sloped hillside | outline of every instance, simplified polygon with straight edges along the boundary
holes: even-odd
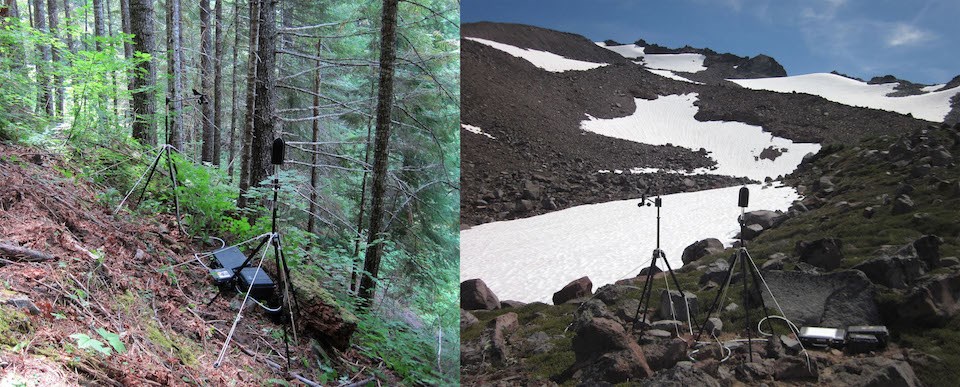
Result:
[[[205,269],[194,263],[193,253],[217,248],[179,233],[171,215],[161,214],[147,218],[137,214],[114,216],[112,210],[98,203],[96,190],[73,177],[77,171],[56,156],[37,149],[0,145],[0,284],[0,385],[260,385],[271,380],[311,382],[320,363],[354,377],[338,385],[371,380],[366,377],[372,373],[387,382],[393,379],[391,370],[377,369],[382,362],[361,356],[353,346],[327,356],[322,346],[312,346],[306,336],[291,344],[292,368],[289,373],[279,371],[287,363],[283,355],[282,326],[266,318],[257,307],[248,305],[222,367],[212,367],[241,301],[234,297],[220,297],[208,305],[217,293]],[[310,293],[301,293],[302,300],[310,300]]]

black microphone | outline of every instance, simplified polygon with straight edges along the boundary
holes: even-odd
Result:
[[[738,206],[744,208],[748,207],[749,199],[749,189],[745,186],[740,189],[739,193],[739,197]]]
[[[285,157],[285,143],[280,137],[274,140],[272,147],[272,154],[271,163],[274,165],[282,165],[284,161]]]

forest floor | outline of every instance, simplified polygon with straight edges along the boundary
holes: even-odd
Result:
[[[362,356],[356,344],[344,352],[328,352],[306,342],[291,343],[292,369],[283,373],[279,368],[288,362],[283,356],[283,328],[248,304],[222,366],[213,366],[243,298],[232,293],[207,304],[218,293],[205,269],[193,262],[193,253],[216,249],[179,232],[170,214],[141,215],[124,211],[119,215],[97,202],[97,190],[74,178],[73,168],[57,156],[40,150],[0,144],[0,243],[42,252],[54,258],[32,263],[0,252],[0,385],[261,385],[287,382],[344,385],[374,383],[394,384],[396,377],[380,360]],[[339,377],[333,380],[316,380],[320,368],[334,369]],[[26,308],[16,309],[12,300],[29,300]]]

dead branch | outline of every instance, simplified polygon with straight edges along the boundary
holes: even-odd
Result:
[[[0,243],[0,255],[2,255],[15,260],[31,262],[40,262],[53,260],[57,259],[54,256],[38,251],[14,245],[4,243]]]

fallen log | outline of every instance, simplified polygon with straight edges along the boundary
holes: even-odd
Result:
[[[15,261],[39,262],[46,261],[55,260],[56,258],[49,254],[34,250],[14,245],[4,243],[0,243],[0,255],[7,257]]]

